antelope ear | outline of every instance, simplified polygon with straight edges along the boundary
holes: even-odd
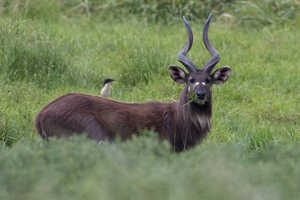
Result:
[[[184,70],[177,66],[169,66],[169,68],[168,68],[171,78],[176,82],[180,84],[182,84],[186,83],[187,74],[186,73]]]
[[[230,75],[231,68],[229,66],[225,66],[225,67],[220,68],[216,70],[213,74],[211,74],[212,79],[214,84],[216,84],[216,85],[225,83],[228,79]]]

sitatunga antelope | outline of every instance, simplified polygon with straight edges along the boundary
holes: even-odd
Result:
[[[192,46],[193,40],[193,34],[190,26],[185,17],[183,19],[188,35],[188,41],[178,56],[178,61],[184,65],[188,72],[177,66],[169,66],[168,70],[172,79],[176,82],[185,86],[181,93],[179,100],[171,103],[152,102],[144,103],[126,103],[91,95],[74,93],[65,95],[58,98],[43,108],[36,117],[35,122],[36,129],[42,138],[46,139],[52,136],[60,137],[69,136],[76,134],[86,133],[88,137],[97,141],[112,141],[115,137],[119,137],[123,140],[131,138],[133,134],[137,134],[143,130],[152,130],[156,132],[161,139],[165,139],[169,141],[173,150],[179,152],[188,149],[201,142],[207,135],[211,127],[212,107],[212,85],[226,82],[230,74],[231,68],[226,66],[218,69],[212,72],[215,65],[219,62],[220,58],[219,54],[210,43],[208,39],[208,30],[212,15],[209,15],[203,30],[203,42],[211,57],[201,69],[196,67],[186,56]]]

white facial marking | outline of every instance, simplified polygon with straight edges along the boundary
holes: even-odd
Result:
[[[185,77],[185,73],[183,71],[179,71],[179,73],[180,77],[184,78]]]
[[[205,82],[201,82],[201,83],[204,87],[206,84]]]
[[[219,77],[220,75],[220,71],[216,71],[214,74],[214,77],[215,79]]]
[[[195,82],[197,83],[194,83],[193,88],[194,90],[197,86],[197,85],[201,84],[199,82]]]

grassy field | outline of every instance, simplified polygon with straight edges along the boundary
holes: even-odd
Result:
[[[99,145],[83,137],[75,137],[69,140],[52,140],[48,143],[44,143],[37,134],[33,125],[34,118],[41,108],[59,96],[71,92],[99,95],[102,82],[107,77],[114,78],[112,98],[122,101],[134,102],[157,101],[171,102],[177,100],[182,87],[171,80],[167,70],[169,64],[181,65],[177,62],[177,54],[186,42],[186,34],[183,24],[177,20],[170,24],[148,22],[139,17],[130,17],[126,20],[103,20],[84,17],[60,17],[48,20],[25,16],[17,17],[10,14],[1,16],[0,24],[0,199],[189,199],[298,199],[300,179],[300,66],[300,26],[299,22],[266,26],[262,23],[258,26],[241,26],[237,23],[214,19],[209,32],[211,42],[221,54],[221,60],[217,67],[228,65],[232,67],[232,75],[226,84],[213,87],[213,125],[209,137],[200,145],[190,151],[179,154],[170,153],[168,144],[158,141],[154,133],[147,133],[143,136],[124,143],[118,142]],[[188,56],[200,67],[208,60],[209,56],[201,41],[202,25],[203,20],[192,20],[191,24],[194,32],[195,42]]]

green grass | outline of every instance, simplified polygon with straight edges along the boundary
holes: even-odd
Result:
[[[52,141],[48,143],[36,142],[19,142],[12,148],[1,147],[0,166],[1,173],[0,182],[0,199],[16,199],[136,199],[237,199],[262,199],[266,200],[285,199],[295,200],[299,198],[300,155],[299,144],[281,145],[275,145],[271,146],[263,152],[255,152],[249,153],[247,149],[240,145],[234,144],[224,144],[220,145],[206,144],[199,146],[188,152],[178,154],[170,153],[167,143],[159,143],[155,137],[139,137],[125,143],[104,144],[100,145],[81,136],[68,141]]]
[[[121,21],[103,21],[99,18],[92,20],[87,18],[65,17],[61,16],[56,21],[26,17],[18,18],[7,16],[0,19],[0,181],[0,199],[168,199],[297,199],[299,195],[300,119],[300,70],[299,66],[300,54],[300,26],[288,23],[283,25],[248,27],[240,27],[234,23],[227,23],[221,20],[211,25],[209,36],[211,42],[221,54],[221,61],[216,67],[227,65],[232,66],[232,75],[226,84],[213,87],[213,125],[210,134],[203,144],[187,152],[176,154],[170,152],[168,144],[159,142],[155,136],[151,137],[143,136],[128,142],[98,145],[82,137],[76,137],[69,140],[52,140],[46,144],[41,141],[34,128],[33,122],[36,115],[49,102],[62,95],[71,92],[79,92],[94,95],[99,95],[103,80],[108,77],[116,79],[113,85],[113,98],[122,101],[136,102],[155,101],[171,102],[178,99],[182,86],[174,83],[170,78],[167,71],[168,65],[180,65],[177,61],[177,55],[187,40],[183,23],[162,24],[145,23],[144,18],[131,18],[125,23]],[[195,39],[194,45],[188,56],[200,67],[208,60],[209,56],[201,41],[202,25],[200,20],[191,21]]]
[[[49,24],[20,20],[16,21],[4,19],[1,23],[1,86],[1,111],[5,117],[1,118],[2,128],[1,138],[6,141],[12,138],[32,137],[34,133],[32,122],[37,112],[48,103],[59,96],[69,92],[81,92],[95,95],[99,94],[102,80],[106,77],[112,77],[118,80],[114,83],[113,98],[124,101],[164,101],[169,102],[177,100],[182,87],[173,83],[168,74],[167,67],[171,64],[177,64],[177,54],[184,44],[186,39],[186,34],[182,23],[166,27],[162,25],[145,25],[136,21],[132,21],[127,24],[117,23],[110,25],[104,23],[100,24],[91,22]],[[211,136],[208,140],[219,142],[234,142],[245,141],[257,148],[266,143],[280,141],[291,142],[298,141],[299,121],[300,108],[297,104],[300,98],[298,92],[300,88],[299,69],[297,62],[300,58],[298,29],[286,27],[276,28],[265,28],[261,30],[246,30],[220,23],[211,25],[210,36],[213,43],[221,54],[222,60],[218,66],[230,65],[233,71],[229,81],[225,85],[213,87],[214,105],[213,128]],[[203,46],[200,36],[202,25],[192,22],[196,40],[189,57],[200,66],[210,57]]]
[[[20,16],[25,18],[42,20],[46,22],[56,22],[63,18],[84,17],[99,21],[108,20],[117,20],[125,22],[133,18],[137,18],[141,21],[148,22],[161,22],[166,24],[173,23],[178,20],[178,16],[186,15],[196,19],[203,19],[207,17],[210,12],[212,12],[221,19],[228,20],[235,23],[250,26],[263,26],[280,24],[282,25],[299,23],[300,4],[298,0],[267,0],[263,1],[259,0],[203,0],[199,1],[179,0],[128,0],[124,1],[112,0],[56,0],[52,1],[44,0],[0,0],[0,13],[12,16]]]

